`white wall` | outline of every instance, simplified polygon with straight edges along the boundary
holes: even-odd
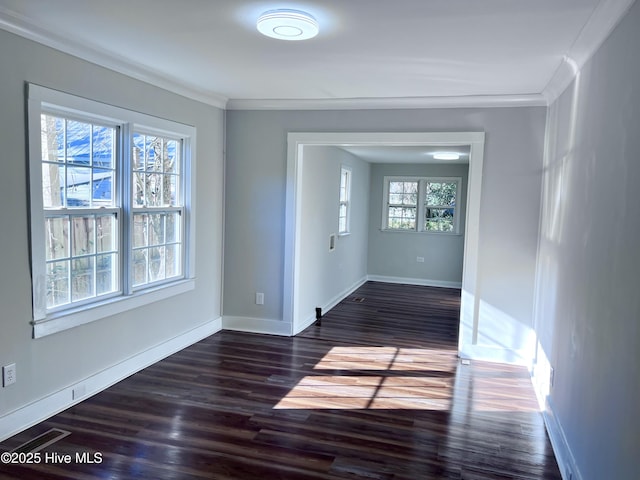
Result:
[[[638,292],[640,264],[640,200],[638,194],[640,181],[640,66],[638,51],[640,44],[640,4],[636,3],[614,32],[582,70],[576,80],[549,109],[548,131],[538,269],[536,305],[537,332],[540,340],[540,374],[537,381],[544,395],[549,383],[545,365],[545,356],[555,370],[555,379],[548,398],[547,412],[552,436],[559,448],[562,463],[573,470],[574,477],[588,480],[637,478],[639,470],[640,426],[638,411],[640,404],[640,296]]]
[[[8,420],[9,414],[53,394],[64,393],[57,397],[62,403],[72,400],[65,388],[204,325],[213,325],[220,316],[223,166],[223,111],[167,92],[0,30],[0,142],[2,154],[2,173],[0,177],[0,201],[5,208],[0,209],[0,365],[16,362],[17,366],[17,384],[0,389],[0,439],[17,424]],[[196,193],[199,206],[196,220],[196,288],[190,292],[137,309],[36,340],[32,340],[32,315],[29,258],[27,173],[25,117],[25,82],[31,82],[95,100],[192,125],[197,128],[197,168]]]
[[[300,252],[298,306],[303,326],[315,321],[315,307],[321,307],[325,312],[366,280],[367,271],[367,247],[370,171],[369,164],[339,148],[322,146],[306,146],[304,151],[300,189],[301,203]],[[351,171],[351,197],[350,234],[338,236],[338,217],[340,174],[342,166],[349,167]],[[329,237],[332,233],[336,235],[335,250],[329,251]]]
[[[468,164],[372,164],[369,230],[368,274],[380,280],[399,281],[403,279],[408,283],[421,283],[430,285],[455,287],[460,288],[462,281],[468,172],[469,168]],[[459,208],[460,221],[458,234],[438,234],[382,231],[381,227],[384,201],[383,194],[385,176],[457,177],[462,177]],[[417,257],[424,257],[424,263],[417,263]]]
[[[522,341],[528,341],[533,325],[533,295],[540,201],[542,158],[546,109],[541,107],[514,108],[315,111],[227,111],[227,143],[225,245],[235,247],[225,249],[224,315],[258,318],[274,327],[283,317],[284,248],[287,165],[287,132],[441,132],[486,131],[482,187],[478,292],[481,300],[481,331],[496,332],[480,339],[488,358],[493,352],[514,351],[511,361],[528,362],[519,353]],[[265,291],[265,306],[255,306],[253,296],[255,291]],[[499,333],[508,332],[506,339]]]

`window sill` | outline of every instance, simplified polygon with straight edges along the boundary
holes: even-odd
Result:
[[[338,237],[346,237],[351,235],[351,232],[341,232],[343,233],[338,233]]]
[[[424,234],[429,235],[450,236],[462,236],[464,232],[450,232],[428,231],[402,230],[403,229],[380,229],[380,232],[385,233],[390,233],[413,234]]]
[[[71,310],[50,314],[44,319],[33,323],[33,338],[39,338],[124,312],[195,289],[195,279],[185,279],[169,284],[138,292],[128,296],[120,296],[107,299],[101,302]]]

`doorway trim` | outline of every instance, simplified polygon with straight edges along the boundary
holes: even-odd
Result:
[[[458,349],[462,353],[477,342],[480,282],[479,281],[479,254],[480,206],[481,195],[485,132],[288,132],[285,220],[283,307],[283,320],[291,326],[291,335],[295,335],[306,327],[299,315],[298,307],[299,255],[300,251],[301,197],[299,190],[302,177],[302,163],[305,146],[449,146],[470,145],[469,169],[464,248],[459,344]]]

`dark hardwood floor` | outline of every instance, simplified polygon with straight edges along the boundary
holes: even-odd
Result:
[[[222,331],[168,358],[1,444],[0,451],[11,450],[53,427],[72,433],[40,452],[73,455],[71,464],[0,465],[0,479],[285,479],[365,479],[369,480],[490,479],[561,479],[526,368],[480,362],[462,365],[456,355],[457,323],[460,298],[459,290],[375,283],[369,282],[323,317],[321,326],[312,326],[294,338]],[[74,461],[77,452],[102,461],[93,464]]]

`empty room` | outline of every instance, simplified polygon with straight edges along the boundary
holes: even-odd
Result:
[[[184,1],[0,0],[0,144],[2,148],[0,256],[0,479],[467,479],[634,479],[640,469],[640,301],[638,295],[640,204],[636,191],[640,180],[640,4],[632,0],[490,0],[308,1],[190,0]]]

